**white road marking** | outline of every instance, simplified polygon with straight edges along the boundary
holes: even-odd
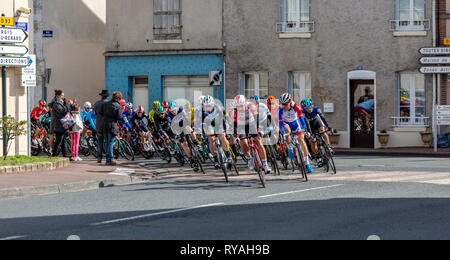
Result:
[[[257,198],[265,198],[279,196],[292,194],[304,192],[316,190],[331,188],[336,187],[342,186],[345,184],[339,184],[337,185],[333,185],[329,186],[319,187],[308,189],[295,191],[279,193],[275,194],[260,196]]]
[[[192,210],[203,208],[218,206],[226,204],[224,203],[213,203],[215,204],[210,204],[197,206],[193,207],[179,209],[166,211],[149,214],[136,216],[127,218],[118,219],[100,222],[98,223],[91,224],[92,226],[96,226],[124,222],[134,220],[145,218],[162,215]]]
[[[0,241],[11,240],[13,240],[28,237],[25,235],[21,235],[23,236],[13,236],[4,238],[0,238]]]

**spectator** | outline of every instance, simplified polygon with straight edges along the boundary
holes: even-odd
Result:
[[[97,157],[98,163],[102,163],[103,153],[104,142],[103,127],[102,129],[104,122],[103,116],[100,115],[100,111],[102,110],[104,104],[108,102],[107,98],[108,99],[110,95],[108,91],[109,90],[104,90],[99,94],[102,98],[102,99],[94,104],[94,114],[96,115],[96,119],[97,141],[98,141],[97,148]]]
[[[118,123],[122,118],[122,107],[119,102],[122,98],[122,94],[119,92],[114,92],[112,96],[112,100],[104,104],[98,114],[103,117],[103,122],[102,129],[104,136],[106,140],[106,165],[111,165],[115,167],[116,163],[112,161],[113,157],[113,152],[114,138],[118,135],[119,131],[118,127]]]
[[[83,124],[80,113],[81,107],[77,104],[74,105],[74,110],[72,111],[72,115],[74,119],[74,125],[73,125],[70,133],[71,137],[71,148],[72,156],[71,160],[74,161],[82,161],[78,154],[79,148],[80,136],[83,129]]]
[[[64,138],[68,132],[68,129],[65,128],[61,122],[60,119],[64,118],[71,110],[71,105],[65,101],[64,94],[61,90],[55,90],[55,97],[49,106],[52,112],[51,128],[50,132],[53,133],[56,137],[53,145],[52,156],[58,156],[58,148],[61,144],[61,150],[64,157],[68,157],[66,153],[66,142],[64,142]]]

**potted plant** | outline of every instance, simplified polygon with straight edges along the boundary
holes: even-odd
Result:
[[[382,149],[386,149],[387,147],[387,145],[389,141],[389,134],[386,130],[382,130],[378,135],[379,143],[380,141],[381,147]]]
[[[339,144],[340,138],[340,133],[335,129],[333,129],[333,130],[329,136],[330,141],[332,148],[336,148]]]
[[[432,147],[432,143],[433,135],[431,132],[427,131],[426,132],[422,132],[420,133],[422,141],[423,141],[424,145],[425,148],[429,148]]]

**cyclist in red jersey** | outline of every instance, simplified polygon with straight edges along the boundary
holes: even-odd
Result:
[[[41,132],[42,125],[40,119],[46,112],[47,114],[47,109],[46,105],[47,105],[46,101],[43,100],[39,101],[39,106],[33,109],[30,116],[31,116],[31,123],[37,126],[35,133],[35,134],[32,139],[33,142],[36,142],[36,138],[41,135],[42,131]]]

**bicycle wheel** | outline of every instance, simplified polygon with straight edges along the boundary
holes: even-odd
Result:
[[[278,175],[281,175],[278,165],[275,153],[272,146],[267,146],[266,150],[268,155],[268,159],[269,159],[273,168],[275,174],[278,173]]]
[[[220,145],[217,147],[217,151],[219,163],[221,166],[222,170],[224,174],[225,180],[227,182],[229,182],[228,178],[228,174],[227,171],[228,165],[227,165],[224,152],[221,146]]]
[[[328,158],[328,164],[332,171],[331,175],[332,174],[333,175],[337,174],[337,172],[333,156],[328,148],[326,149]]]
[[[255,169],[258,175],[260,180],[263,187],[264,188],[266,188],[266,184],[265,175],[263,171],[262,164],[262,162],[258,153],[254,147],[250,147],[251,152],[253,160],[254,165],[254,169]]]
[[[121,155],[126,159],[130,161],[134,161],[135,159],[134,152],[130,145],[126,141],[122,140],[119,140],[119,148],[121,151]]]
[[[296,144],[295,149],[295,157],[297,161],[297,165],[301,171],[302,175],[306,182],[307,180],[308,182],[308,178],[306,168],[306,163],[304,159],[302,150],[299,144]]]

